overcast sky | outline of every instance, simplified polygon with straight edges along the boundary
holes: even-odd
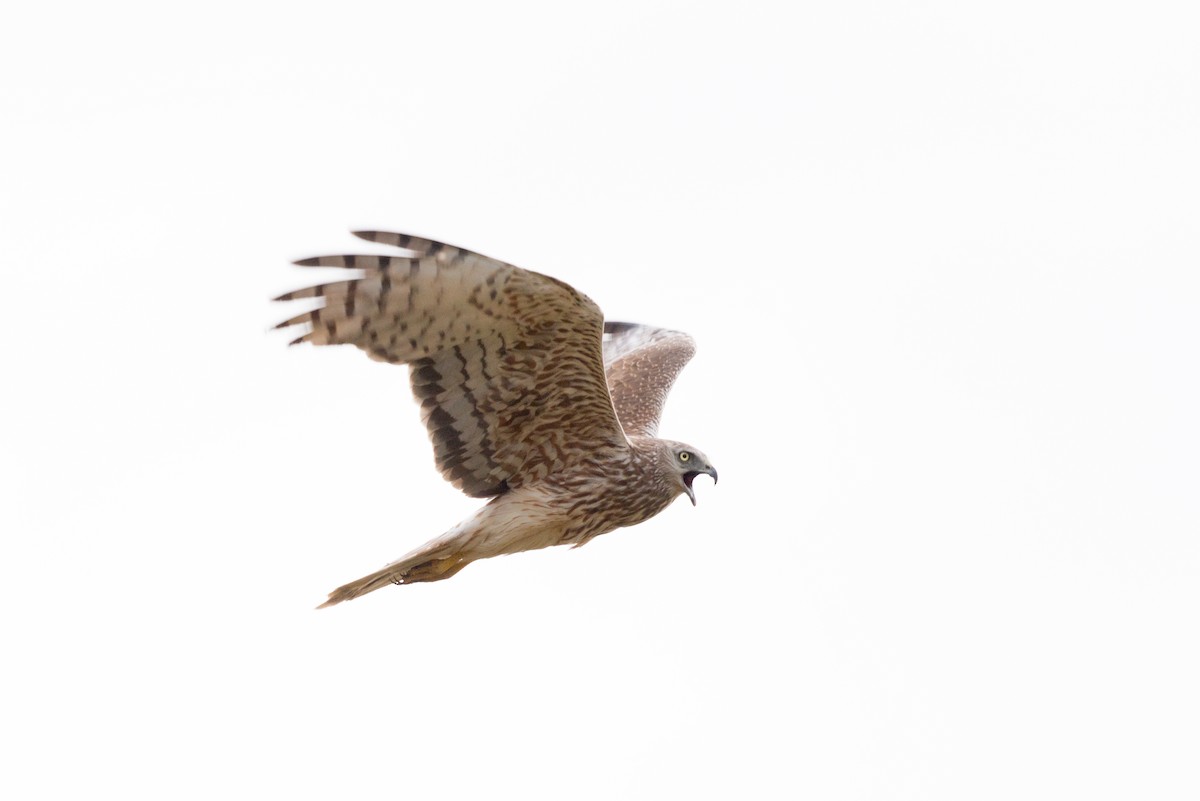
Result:
[[[563,3],[25,4],[0,30],[0,251],[4,265],[0,604],[4,634],[0,794],[12,798],[799,798],[830,799],[1195,798],[1200,792],[1200,583],[1200,48],[1194,3],[838,2],[807,4]],[[288,265],[296,257],[372,249],[346,232],[372,227],[430,235],[560,278],[594,298],[610,317],[688,330],[700,347],[667,404],[662,433],[705,450],[723,477],[649,522],[588,544],[478,562],[448,582],[399,588],[316,613],[327,592],[440,534],[479,505],[440,480],[403,371],[346,348],[287,348],[274,295],[323,277]]]

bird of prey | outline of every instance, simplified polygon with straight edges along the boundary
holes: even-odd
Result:
[[[448,482],[469,496],[491,499],[476,513],[433,540],[375,572],[331,591],[324,608],[387,586],[448,579],[474,560],[564,544],[579,546],[604,533],[648,520],[684,493],[695,503],[692,481],[702,473],[717,481],[717,472],[703,452],[683,443],[656,438],[660,413],[671,385],[696,348],[687,334],[643,325],[604,321],[601,310],[591,299],[559,280],[444,243],[399,233],[363,231],[354,234],[365,240],[399,248],[405,255],[338,255],[299,260],[296,265],[347,268],[362,272],[358,277],[286,293],[275,300],[318,299],[320,306],[277,325],[306,327],[292,343],[355,344],[375,360],[409,365],[411,385],[434,448],[436,465]]]

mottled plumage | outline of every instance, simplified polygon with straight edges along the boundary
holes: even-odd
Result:
[[[307,325],[307,331],[291,343],[355,344],[377,360],[409,365],[411,385],[434,447],[436,465],[447,480],[470,496],[492,500],[450,531],[377,572],[335,590],[325,605],[332,605],[386,585],[445,579],[475,559],[563,544],[581,545],[595,536],[649,519],[684,492],[695,502],[690,483],[697,474],[717,475],[705,456],[690,446],[653,438],[668,390],[696,348],[688,335],[641,325],[605,322],[596,304],[564,282],[443,243],[392,232],[355,232],[361,238],[407,250],[406,256],[349,255],[303,259],[296,264],[361,270],[360,277],[286,293],[276,300],[318,298],[322,304],[279,325]]]

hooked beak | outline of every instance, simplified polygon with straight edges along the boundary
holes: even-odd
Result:
[[[718,475],[716,469],[711,466],[706,466],[704,470],[698,471],[691,471],[684,474],[683,479],[685,491],[693,506],[696,506],[696,500],[694,492],[692,488],[692,483],[695,477],[701,474],[709,475],[713,480],[716,486]]]

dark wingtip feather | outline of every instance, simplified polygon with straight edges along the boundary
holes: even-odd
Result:
[[[305,312],[283,321],[275,325],[274,329],[280,329],[292,326],[304,324],[309,324],[313,323],[318,315],[319,310],[314,310],[309,312]]]

